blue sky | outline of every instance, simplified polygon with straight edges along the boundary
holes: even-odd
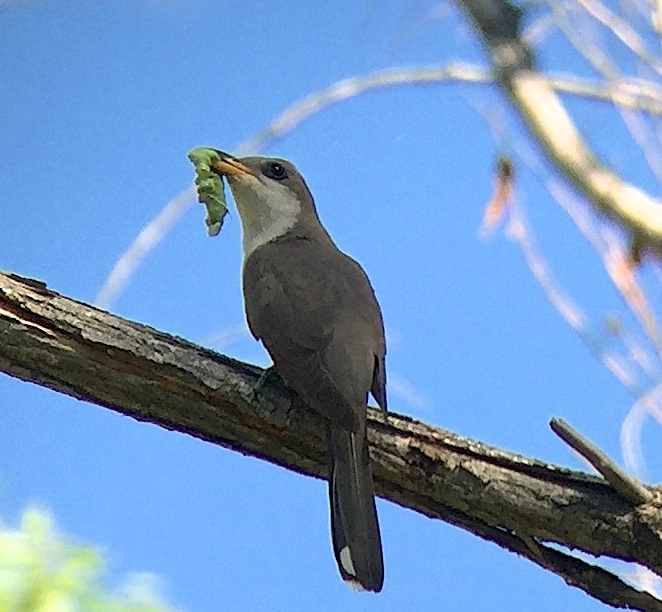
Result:
[[[21,0],[0,3],[0,182],[0,268],[46,281],[54,290],[91,303],[118,257],[159,210],[193,181],[187,151],[204,144],[231,151],[300,98],[343,78],[393,66],[443,64],[455,58],[480,64],[483,57],[457,15],[435,2],[289,2],[285,3],[202,0]],[[484,116],[500,116],[499,96],[485,86],[448,84],[373,92],[332,107],[301,125],[267,152],[294,161],[306,177],[323,220],[341,248],[360,260],[371,278],[383,310],[388,334],[389,403],[392,409],[502,448],[577,468],[582,466],[546,426],[550,416],[564,417],[617,459],[619,427],[633,401],[548,303],[515,245],[502,235],[482,241],[477,233],[492,186],[492,170],[498,150]],[[104,547],[113,579],[138,570],[157,573],[167,598],[181,610],[301,610],[444,609],[519,610],[598,610],[603,606],[532,565],[459,530],[379,500],[387,578],[381,595],[355,594],[339,580],[329,543],[326,484],[3,376],[0,380],[0,519],[12,525],[30,503],[50,509],[68,537]],[[217,239],[206,237],[202,207],[196,205],[149,256],[111,310],[117,314],[212,347],[234,357],[267,366],[266,352],[245,333],[229,333],[245,327],[240,289],[240,226],[234,210]],[[596,331],[607,314],[626,315],[595,254],[531,174],[520,173],[517,194],[537,232],[541,249],[569,293],[585,308]],[[607,107],[574,101],[573,112],[605,159],[645,189],[658,193],[658,186],[621,142],[624,133]],[[553,44],[542,65],[586,72],[572,54]],[[645,431],[644,450],[660,445],[658,430]],[[661,462],[646,452],[651,482],[659,475]],[[515,119],[502,115],[513,139],[522,138]]]

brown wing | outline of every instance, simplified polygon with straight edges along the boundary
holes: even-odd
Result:
[[[243,283],[246,314],[252,334],[263,342],[283,378],[311,406],[334,424],[346,430],[359,431],[365,421],[364,405],[370,389],[382,407],[386,408],[385,397],[384,357],[385,347],[381,313],[366,275],[356,262],[339,251],[334,245],[299,238],[268,243],[254,251],[244,264]]]

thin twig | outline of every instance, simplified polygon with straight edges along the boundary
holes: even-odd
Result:
[[[642,484],[621,468],[602,451],[563,420],[554,417],[550,422],[551,429],[564,441],[587,460],[621,495],[636,505],[647,503],[652,500],[653,494]]]
[[[180,193],[167,204],[139,233],[127,249],[116,262],[97,295],[94,302],[96,306],[105,309],[109,309],[128,284],[131,278],[147,256],[159,243],[184,214],[195,202],[195,188],[192,184],[188,189]]]
[[[576,0],[590,15],[605,26],[624,45],[644,62],[644,63],[657,72],[662,74],[659,59],[654,57],[648,49],[637,31],[598,0]]]
[[[567,6],[560,0],[547,0],[554,16],[554,20],[568,41],[596,71],[598,71],[607,81],[616,82],[620,81],[621,75],[611,58],[602,51],[598,45],[592,43],[587,36],[587,33],[583,27],[581,32],[572,24]],[[576,5],[572,4],[572,8],[576,10]]]
[[[647,113],[653,115],[662,115],[662,89],[655,83],[638,79],[633,79],[624,77],[617,82],[609,81],[593,81],[568,75],[547,75],[546,78],[552,88],[559,93],[566,93],[591,99],[608,101],[622,107]]]
[[[492,83],[494,78],[490,70],[460,63],[454,63],[446,66],[436,67],[404,68],[388,69],[364,76],[347,78],[337,82],[325,89],[314,93],[293,105],[272,122],[269,126],[241,145],[239,154],[248,154],[262,149],[291,131],[304,121],[331,105],[357,96],[368,91],[381,89],[401,85],[422,85],[449,82],[478,83]]]

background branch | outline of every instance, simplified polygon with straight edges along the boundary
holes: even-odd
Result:
[[[487,48],[492,65],[502,87],[533,137],[560,172],[599,210],[614,218],[638,240],[662,254],[662,205],[642,190],[626,182],[599,162],[584,140],[562,102],[548,81],[535,70],[531,50],[521,36],[519,23],[521,15],[507,0],[459,0],[460,6],[470,17]]]

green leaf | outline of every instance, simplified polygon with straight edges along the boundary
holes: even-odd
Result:
[[[20,530],[10,530],[0,524],[0,612],[173,612],[173,608],[163,601],[158,592],[158,583],[149,573],[131,576],[117,594],[109,594],[101,587],[103,560],[98,550],[91,546],[70,543],[57,532],[53,519],[43,510],[29,509],[23,514]]]

